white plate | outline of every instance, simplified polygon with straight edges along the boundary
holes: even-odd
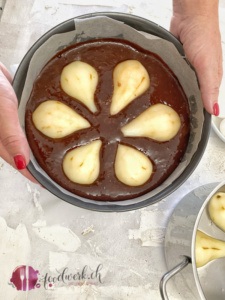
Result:
[[[225,136],[221,133],[220,128],[220,124],[223,119],[223,118],[218,117],[214,116],[212,116],[212,127],[214,131],[223,142],[225,142]]]

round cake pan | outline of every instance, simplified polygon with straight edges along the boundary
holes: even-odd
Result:
[[[119,201],[100,201],[85,199],[65,193],[55,185],[39,172],[36,169],[31,161],[28,165],[28,169],[31,173],[41,184],[43,186],[53,194],[65,201],[76,206],[91,210],[112,212],[115,211],[124,211],[133,210],[148,206],[161,200],[166,197],[174,191],[187,180],[197,166],[205,150],[209,136],[211,124],[211,117],[204,109],[204,120],[202,134],[197,150],[194,154],[190,162],[179,177],[174,180],[170,185],[166,187],[160,192],[151,197],[144,195],[138,199]],[[137,16],[122,13],[107,12],[103,13],[96,13],[83,15],[75,18],[78,19],[84,19],[92,17],[105,16],[124,23],[139,31],[142,31],[156,36],[166,40],[172,42],[182,57],[184,57],[184,52],[181,44],[170,32],[151,21]],[[20,101],[23,90],[30,61],[36,50],[54,34],[64,33],[72,31],[75,29],[74,19],[70,19],[53,28],[41,37],[28,51],[21,62],[14,77],[13,86],[17,96]]]

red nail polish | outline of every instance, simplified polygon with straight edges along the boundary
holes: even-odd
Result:
[[[215,103],[213,106],[213,112],[215,116],[218,116],[219,114],[219,107],[218,103]]]
[[[18,170],[22,170],[26,168],[26,164],[25,159],[22,155],[17,155],[14,157],[14,161],[16,166]]]

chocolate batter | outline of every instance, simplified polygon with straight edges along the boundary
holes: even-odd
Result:
[[[31,149],[39,164],[53,180],[66,189],[73,193],[90,199],[108,201],[131,199],[152,190],[158,186],[173,172],[180,162],[185,152],[189,138],[190,125],[188,101],[176,77],[166,64],[158,56],[127,41],[116,39],[100,39],[77,44],[67,48],[60,52],[46,64],[34,83],[32,92],[26,107],[25,127],[27,136]],[[157,103],[162,103],[170,106],[179,114],[181,121],[181,127],[177,135],[168,142],[158,142],[147,138],[135,137],[124,137],[120,129],[150,106]],[[58,139],[48,138],[36,129],[32,121],[32,114],[39,104],[47,100],[58,100],[72,108],[91,123],[91,128],[78,131],[64,138]],[[134,59],[141,62],[148,72],[151,80],[150,88],[141,96],[136,99],[115,116],[110,116],[109,112],[113,89],[113,69],[118,63],[129,59]],[[95,102],[98,108],[98,112],[93,114],[81,103],[70,97],[60,87],[60,76],[64,66],[76,60],[80,60],[89,64],[97,70],[99,77],[99,81],[95,95]],[[103,142],[100,156],[101,167],[99,178],[91,185],[82,185],[71,182],[65,175],[62,168],[62,161],[66,152],[78,146],[86,144],[100,138]],[[131,187],[119,182],[114,173],[114,162],[118,143],[135,147],[149,157],[154,167],[154,172],[148,181],[141,186]]]

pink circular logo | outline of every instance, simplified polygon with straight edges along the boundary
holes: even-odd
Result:
[[[36,287],[40,287],[37,284],[39,271],[35,271],[31,266],[27,266],[23,265],[22,266],[18,266],[13,272],[10,281],[11,282],[13,283],[17,290],[25,291],[33,289]]]

